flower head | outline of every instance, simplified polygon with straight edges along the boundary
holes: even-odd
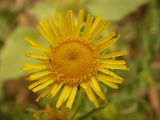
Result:
[[[95,18],[88,13],[86,23],[83,23],[84,11],[80,9],[77,21],[74,21],[73,11],[69,10],[64,18],[61,13],[57,13],[57,22],[55,23],[52,18],[48,18],[43,20],[38,26],[40,32],[50,45],[50,47],[46,48],[31,38],[27,38],[27,40],[30,44],[32,48],[36,49],[42,52],[42,54],[39,54],[31,52],[27,52],[26,55],[32,57],[36,59],[41,62],[38,64],[26,64],[24,68],[25,71],[31,74],[27,80],[34,82],[28,87],[34,92],[42,91],[40,95],[37,99],[38,102],[40,98],[53,98],[62,88],[62,91],[57,101],[56,107],[60,107],[64,103],[66,102],[66,107],[71,108],[75,98],[77,91],[78,87],[82,87],[86,93],[91,102],[98,108],[98,103],[96,99],[95,94],[97,94],[102,100],[107,101],[100,87],[99,82],[101,82],[113,88],[117,89],[118,87],[117,83],[123,83],[123,78],[112,72],[113,69],[128,70],[126,66],[126,62],[123,60],[116,60],[115,58],[126,54],[126,51],[121,51],[109,53],[106,52],[108,48],[109,48],[120,38],[114,31],[107,36],[101,39],[97,40],[104,30],[108,27],[109,23],[99,17],[99,16]]]
[[[45,109],[41,110],[34,110],[34,112],[33,116],[35,120],[69,120],[69,112],[65,110],[62,111],[58,110],[52,108],[51,105],[47,104],[46,105]]]

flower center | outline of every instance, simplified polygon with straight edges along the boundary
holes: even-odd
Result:
[[[51,55],[51,61],[50,61],[52,69],[53,69],[56,74],[57,78],[58,81],[67,84],[79,84],[80,82],[85,81],[96,72],[96,68],[97,64],[96,60],[97,56],[92,45],[89,44],[79,40],[67,40],[58,45],[53,51]]]

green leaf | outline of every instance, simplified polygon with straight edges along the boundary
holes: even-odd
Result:
[[[30,49],[28,44],[25,40],[26,35],[27,36],[31,36],[35,38],[38,38],[38,36],[36,32],[29,28],[26,28],[20,27],[16,29],[15,30],[12,34],[11,34],[7,40],[6,44],[3,49],[0,58],[1,65],[0,68],[0,82],[4,81],[4,80],[13,78],[17,78],[22,75],[23,75],[23,71],[22,68],[24,64],[28,61],[30,61],[30,59],[25,56],[24,53],[26,51]]]
[[[134,11],[140,6],[148,1],[149,0],[99,0],[101,1],[95,0],[93,0],[88,3],[88,7],[89,11],[95,15],[100,15],[104,17],[105,19],[113,21],[117,21],[121,19],[130,13]]]

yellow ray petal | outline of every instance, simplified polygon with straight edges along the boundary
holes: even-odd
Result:
[[[24,71],[30,73],[36,72],[39,71],[48,69],[50,67],[46,64],[26,64],[23,68]]]
[[[88,81],[89,85],[91,86],[93,90],[101,99],[106,101],[106,99],[102,91],[101,90],[101,89],[96,79],[94,78],[96,77],[92,77],[89,79],[92,79]]]
[[[67,31],[64,24],[64,20],[61,13],[58,13],[56,14],[57,18],[58,27],[61,38],[62,40],[65,36],[66,38],[67,32]]]
[[[49,52],[50,50],[46,48],[45,48],[37,42],[37,41],[30,37],[26,37],[26,41],[30,44],[32,48],[39,50],[43,52]]]
[[[82,21],[83,23],[84,10],[82,9],[79,10],[78,20],[76,28],[76,37],[78,37],[80,33],[81,27]]]
[[[46,77],[41,79],[36,82],[32,83],[34,84],[29,85],[29,87],[27,88],[32,89],[37,86],[44,83],[45,82],[51,79],[53,79],[53,77],[52,76],[48,76]]]
[[[69,96],[72,89],[73,88],[69,85],[65,85],[63,90],[58,99],[56,106],[58,108],[67,100]]]
[[[101,72],[109,75],[119,79],[123,82],[124,79],[121,77],[115,74],[115,73],[108,70],[104,68],[100,68],[102,67],[98,68],[98,71],[102,71]]]
[[[47,33],[48,36],[54,44],[54,45],[58,45],[59,41],[58,42],[59,38],[59,37],[57,33],[53,19],[46,18],[48,19],[44,19],[41,23],[41,25],[45,30],[46,28],[48,35]]]
[[[36,80],[47,75],[51,74],[53,72],[49,70],[45,70],[45,71],[38,72],[33,74],[28,77],[28,80],[33,81],[31,80]]]
[[[67,21],[68,21],[67,14],[65,17],[64,15],[63,22],[65,33],[65,37],[70,37],[70,26],[69,28]]]
[[[38,25],[40,26],[37,26],[37,28],[41,34],[48,42],[52,47],[55,47],[55,45],[51,39],[48,35],[48,31],[46,30],[47,29],[42,26],[43,25]]]
[[[122,56],[127,54],[127,51],[123,50],[125,51],[120,51],[116,52],[108,53],[100,56],[100,58],[104,59],[116,57]]]
[[[103,80],[101,80],[103,83],[111,87],[111,88],[118,89],[119,88],[118,85],[115,84],[111,82]]]
[[[78,86],[73,86],[71,93],[67,102],[66,107],[71,108],[73,104],[77,91]]]
[[[74,36],[75,34],[75,30],[74,19],[73,12],[74,11],[71,10],[67,11],[67,23],[68,29],[70,34],[68,35]]]
[[[67,37],[71,37],[71,36],[70,33],[71,35],[70,30],[70,26],[68,24],[68,16],[65,16],[63,21],[64,25],[65,35]]]
[[[48,19],[44,19],[40,24],[40,25],[37,26],[37,27],[40,32],[44,37],[45,38],[47,39],[50,44],[54,47],[55,46],[59,43],[58,39],[59,39],[57,35],[57,34],[53,21],[52,21]]]
[[[129,70],[129,68],[125,65],[116,65],[108,64],[104,63],[106,64],[101,64],[100,67],[110,69],[114,69],[125,70]]]
[[[105,44],[100,47],[98,47],[98,49],[99,53],[100,53],[106,49],[110,47],[117,42],[120,37],[119,35],[117,36],[116,37],[112,39],[107,42],[105,43],[107,44]]]
[[[126,61],[124,60],[98,60],[102,63],[110,64],[117,65],[121,65],[126,64]]]
[[[99,23],[92,34],[91,39],[93,40],[97,37],[102,34],[102,33],[109,25],[109,23],[104,20],[100,20],[102,21],[100,22]]]
[[[88,14],[87,17],[86,23],[84,27],[84,29],[82,33],[82,37],[84,37],[85,35],[85,38],[87,34],[88,32],[88,31],[92,25],[94,18],[92,15]]]
[[[49,80],[42,84],[37,86],[38,87],[33,88],[32,91],[35,92],[36,92],[48,86],[55,81],[52,79],[50,80]]]
[[[83,83],[80,84],[80,85],[85,91],[87,95],[91,102],[93,102],[93,103],[97,108],[99,106],[94,94],[91,89],[89,85],[88,84],[83,82]]]
[[[97,16],[94,21],[94,22],[90,28],[88,32],[87,36],[90,37],[95,29],[99,23],[101,19],[101,17],[99,16]]]
[[[51,91],[51,92],[50,96],[51,94],[50,98],[53,98],[59,91],[62,87],[63,85],[63,83],[55,83]]]
[[[100,74],[98,74],[95,76],[101,79],[105,79],[104,80],[116,83],[122,83],[123,81],[119,79],[106,75]]]
[[[29,52],[25,52],[25,55],[28,57],[32,57],[38,60],[48,60],[49,58],[47,56],[41,55],[35,53]]]
[[[56,26],[54,22],[54,21],[53,17],[52,19],[48,20],[48,23],[50,27],[51,31],[51,33],[54,37],[54,39],[53,39],[55,44],[58,44],[59,43],[59,39],[60,39],[58,34]]]
[[[102,46],[107,43],[108,43],[108,41],[114,38],[117,34],[115,32],[111,32],[113,33],[110,33],[107,37],[103,38],[95,43],[95,45],[97,48]]]
[[[118,89],[119,88],[118,85],[115,84],[107,80],[105,80],[105,79],[98,76],[96,76],[97,79],[107,85],[111,87],[111,88]]]

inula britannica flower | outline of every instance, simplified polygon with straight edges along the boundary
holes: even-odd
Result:
[[[69,120],[69,115],[70,113],[65,110],[60,110],[62,111],[54,109],[50,106],[52,105],[47,104],[46,105],[45,109],[41,110],[35,110],[33,115],[34,119],[35,120]]]
[[[39,25],[38,24],[38,29],[42,35],[48,42],[50,46],[47,48],[42,45],[35,40],[31,38],[26,38],[32,48],[36,49],[42,52],[42,54],[30,52],[25,53],[28,56],[36,59],[40,62],[36,64],[26,64],[24,68],[25,72],[31,73],[27,80],[34,82],[28,87],[34,92],[41,92],[40,96],[37,99],[38,102],[40,98],[51,98],[55,97],[60,90],[62,90],[57,100],[56,107],[59,108],[62,104],[66,103],[66,107],[71,108],[75,99],[77,91],[79,87],[83,88],[89,99],[97,108],[98,104],[95,94],[99,96],[102,100],[106,101],[105,96],[99,84],[101,82],[117,90],[118,84],[123,82],[123,78],[111,71],[116,69],[123,70],[128,70],[125,60],[117,60],[116,57],[125,55],[127,51],[117,51],[110,53],[106,50],[109,48],[118,40],[120,36],[114,32],[111,33],[103,38],[99,38],[107,27],[108,27],[109,23],[98,16],[94,18],[91,14],[88,14],[86,18],[86,22],[83,22],[84,18],[84,11],[81,9],[79,12],[77,20],[74,20],[74,16],[71,10],[67,11],[67,15],[63,17],[61,13],[57,13],[57,18],[56,22],[51,18],[47,18],[41,21]]]

